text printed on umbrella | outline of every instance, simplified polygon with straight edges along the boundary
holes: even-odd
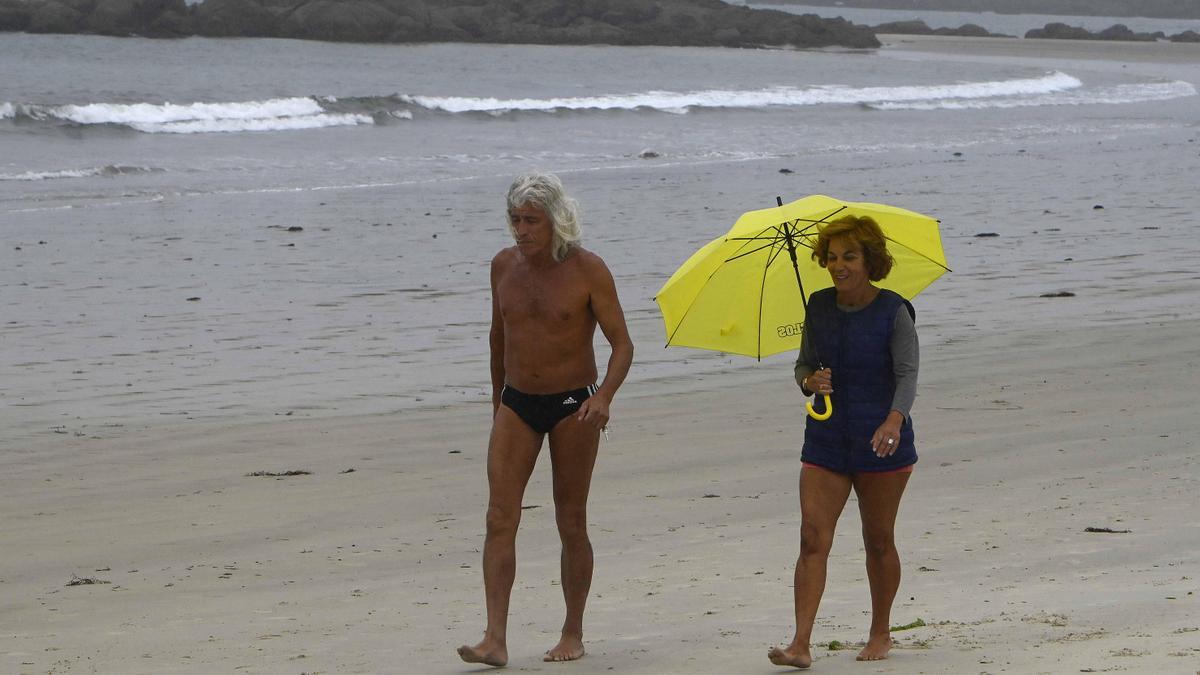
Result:
[[[777,334],[780,338],[797,336],[802,334],[803,326],[803,322],[793,324],[781,325],[777,327]]]

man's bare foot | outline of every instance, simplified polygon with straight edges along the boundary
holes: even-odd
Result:
[[[583,657],[585,653],[584,645],[580,636],[570,635],[564,633],[557,644],[545,653],[543,660],[547,662],[556,662],[571,661],[579,659]]]
[[[866,645],[857,656],[855,660],[862,661],[870,661],[887,659],[888,655],[893,643],[889,633],[888,635],[874,636],[870,637]]]
[[[802,669],[806,669],[810,667],[812,663],[812,659],[808,648],[791,647],[784,649],[777,647],[772,647],[768,652],[768,657],[771,663],[780,666],[788,666]]]
[[[456,649],[463,662],[472,663],[480,663],[501,668],[507,664],[507,650],[505,645],[485,636],[484,640],[474,646],[463,645]]]

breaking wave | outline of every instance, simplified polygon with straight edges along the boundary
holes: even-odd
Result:
[[[628,110],[647,109],[679,114],[695,109],[716,108],[757,108],[849,104],[881,104],[887,102],[918,102],[951,98],[978,99],[1048,93],[1082,87],[1081,81],[1065,73],[1055,72],[1042,77],[986,82],[885,87],[851,87],[834,85],[801,88],[777,87],[755,90],[706,90],[687,92],[652,91],[640,93],[599,96],[538,99],[509,99],[460,97],[400,96],[403,100],[426,109],[454,113],[485,113],[495,115],[523,111],[549,112],[591,110]]]
[[[877,110],[924,110],[998,108],[1025,106],[1111,104],[1161,100],[1196,95],[1196,88],[1185,82],[1149,83],[1087,88],[1078,78],[1056,70],[1039,77],[949,84],[863,87],[832,85],[801,87],[779,86],[753,90],[713,89],[684,92],[654,91],[575,97],[529,98],[502,98],[405,94],[341,98],[328,96],[276,98],[258,101],[202,103],[98,103],[55,105],[0,102],[0,120],[78,127],[117,127],[153,134],[184,134],[285,131],[331,127],[389,124],[440,116],[500,116],[525,113],[544,114],[622,111],[680,114],[707,109],[763,109],[831,105],[854,105]]]
[[[1180,81],[1161,83],[1125,84],[1086,90],[1052,92],[994,99],[972,99],[961,97],[949,97],[930,100],[906,102],[885,102],[867,105],[872,108],[882,110],[955,110],[1069,105],[1120,104],[1160,101],[1197,95],[1197,90],[1192,84]]]
[[[0,181],[35,181],[98,176],[116,176],[134,174],[156,173],[162,171],[162,169],[147,167],[115,165],[104,165],[106,166],[77,169],[70,169],[47,171],[30,171],[19,173],[0,173]]]
[[[351,112],[330,112],[316,100],[307,96],[258,101],[241,102],[176,104],[170,103],[93,103],[78,105],[0,104],[0,111],[7,105],[14,111],[10,117],[41,122],[55,122],[87,127],[102,125],[125,127],[146,133],[171,133],[182,134],[226,132],[289,130],[367,124],[375,122],[371,115]]]

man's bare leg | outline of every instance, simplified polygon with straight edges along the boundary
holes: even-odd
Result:
[[[794,579],[794,592],[796,632],[792,641],[786,648],[772,647],[768,653],[769,660],[776,665],[808,668],[812,662],[810,647],[811,633],[821,598],[825,587],[828,557],[832,544],[837,521],[847,501],[852,484],[850,476],[818,468],[803,467],[800,474],[801,532],[801,550],[797,562]]]
[[[506,665],[508,659],[506,633],[510,597],[515,575],[515,539],[521,516],[523,494],[541,448],[543,437],[527,426],[511,409],[501,405],[494,418],[488,453],[489,504],[486,519],[486,535],[483,556],[483,570],[486,602],[487,624],[483,641],[473,646],[464,645],[458,648],[459,655],[466,662],[500,666]]]
[[[861,661],[887,659],[892,643],[890,632],[890,612],[901,581],[901,566],[894,540],[894,527],[902,495],[911,474],[906,472],[894,473],[865,473],[854,476],[854,486],[858,499],[863,529],[863,536],[866,553],[866,566],[872,601],[872,618],[868,642],[856,658]]]
[[[553,486],[556,520],[562,545],[561,560],[561,580],[566,608],[566,614],[559,642],[545,653],[544,661],[569,661],[581,658],[585,652],[583,641],[583,618],[593,572],[593,551],[587,531],[587,503],[592,475],[598,450],[599,431],[572,416],[563,420],[551,431],[549,440],[553,471]]]

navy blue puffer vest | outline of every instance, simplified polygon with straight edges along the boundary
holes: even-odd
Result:
[[[898,309],[903,305],[915,319],[915,311],[906,299],[884,288],[867,307],[855,312],[843,312],[836,307],[836,289],[828,288],[814,293],[809,300],[806,317],[808,336],[824,366],[832,370],[833,414],[828,420],[820,421],[807,417],[802,460],[844,473],[883,471],[898,469],[916,462],[912,421],[907,418],[901,428],[900,445],[892,455],[880,459],[870,448],[871,437],[890,411],[895,388],[890,342]],[[821,409],[821,403],[815,402],[814,407]]]

